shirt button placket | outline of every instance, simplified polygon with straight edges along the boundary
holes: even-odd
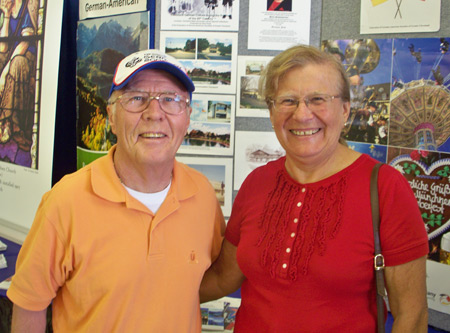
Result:
[[[281,265],[281,275],[285,277],[287,273],[293,246],[298,230],[299,226],[299,219],[300,213],[303,207],[303,204],[306,192],[306,188],[302,188],[297,198],[297,202],[293,210],[292,215],[292,223],[289,224],[288,229],[288,236],[286,240],[286,246]]]

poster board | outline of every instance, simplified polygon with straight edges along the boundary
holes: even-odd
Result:
[[[28,3],[27,12],[33,24],[25,28],[32,32],[30,37],[18,37],[29,42],[26,66],[28,84],[25,89],[19,103],[24,103],[22,108],[12,102],[8,105],[8,101],[14,100],[13,96],[2,91],[0,111],[2,115],[2,140],[0,144],[0,234],[15,240],[23,240],[29,229],[42,196],[51,187],[56,103],[60,41],[63,3],[58,0],[47,0],[39,2],[33,0]],[[12,52],[6,63],[0,68],[2,73],[7,71],[12,66],[10,60],[15,60]],[[9,37],[0,38],[0,42],[7,41],[14,33],[10,26]]]
[[[77,130],[78,134],[77,151],[77,168],[81,168],[99,157],[106,155],[108,150],[116,143],[116,136],[112,133],[108,120],[106,108],[113,75],[115,68],[121,59],[131,53],[149,48],[151,31],[150,26],[150,12],[142,12],[130,13],[126,15],[117,15],[106,17],[101,17],[78,21],[77,46],[77,109],[78,119]]]

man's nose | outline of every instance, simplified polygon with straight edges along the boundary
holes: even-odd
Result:
[[[149,101],[148,105],[144,111],[143,112],[142,116],[146,118],[162,118],[165,113],[164,112],[161,107],[158,99],[154,97],[149,100]]]

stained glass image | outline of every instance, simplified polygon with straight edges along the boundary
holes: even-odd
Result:
[[[27,167],[38,169],[38,161],[39,119],[40,112],[39,105],[41,87],[42,46],[44,33],[43,28],[45,20],[45,13],[46,1],[29,0],[21,2],[15,1],[8,1],[0,7],[0,150],[0,160]]]

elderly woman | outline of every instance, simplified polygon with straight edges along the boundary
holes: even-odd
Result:
[[[350,149],[339,138],[350,109],[349,83],[341,64],[332,56],[309,46],[295,46],[276,56],[267,67],[260,84],[270,111],[270,118],[279,141],[286,152],[286,156],[254,170],[245,180],[235,200],[220,256],[205,274],[200,293],[202,302],[221,297],[241,288],[242,302],[236,318],[235,332],[376,332],[376,292],[373,263],[374,247],[369,188],[371,170],[378,161]],[[399,172],[387,165],[382,165],[379,176],[379,189],[381,222],[380,229],[381,244],[386,264],[385,275],[390,307],[394,319],[393,332],[425,332],[427,328],[427,315],[425,269],[428,250],[427,236],[417,203],[409,184]]]

